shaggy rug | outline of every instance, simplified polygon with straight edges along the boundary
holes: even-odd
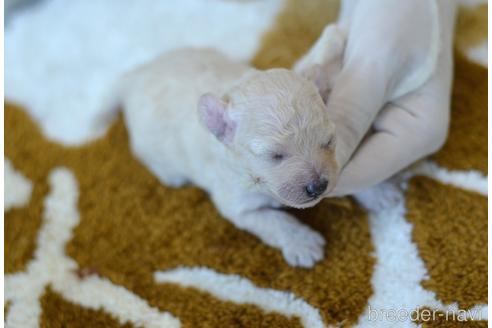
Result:
[[[60,13],[61,1],[51,1],[23,13],[6,28],[5,183],[5,317],[7,327],[353,327],[487,327],[487,69],[469,61],[463,53],[486,39],[486,5],[461,10],[457,28],[451,128],[448,141],[440,152],[410,168],[398,178],[359,194],[358,201],[348,197],[326,200],[312,209],[296,211],[296,215],[326,237],[325,259],[310,270],[288,267],[279,252],[222,219],[204,192],[194,187],[172,189],[162,185],[131,154],[123,121],[120,117],[104,136],[86,142],[91,121],[77,106],[86,105],[89,113],[96,113],[99,90],[80,85],[81,93],[63,94],[71,76],[99,68],[73,69],[76,61],[61,62],[62,55],[75,56],[60,34],[38,43],[41,62],[30,63],[28,51],[33,39],[66,27],[75,35],[91,24],[77,17],[96,10],[95,17],[104,17],[105,5],[76,0],[66,14],[73,19],[59,18],[67,26],[57,25],[52,16]],[[261,68],[288,67],[312,45],[324,26],[337,16],[337,1],[272,1],[260,5],[255,1],[213,2],[221,10],[202,8],[198,1],[185,0],[189,17],[231,15],[221,27],[237,31],[236,23],[245,29],[239,34],[229,35],[229,54]],[[130,54],[124,65],[133,65],[157,52],[159,47],[135,42],[146,55]],[[152,10],[114,5],[121,20],[139,12],[150,15]],[[180,16],[180,7],[163,4],[156,12]],[[102,66],[105,76],[91,79],[107,80],[126,67],[116,66],[109,70]],[[248,33],[248,25],[256,12],[261,26]],[[220,34],[209,39],[212,46],[224,36],[214,25],[210,29]],[[169,29],[183,21],[177,18],[162,22]],[[67,103],[67,113],[61,121],[57,115]],[[83,57],[86,64],[97,60],[96,55]],[[56,56],[46,56],[46,48],[56,49]],[[51,85],[50,76],[65,78]],[[144,32],[147,21],[134,28]],[[65,140],[59,130],[68,130]],[[91,41],[80,37],[79,43]]]

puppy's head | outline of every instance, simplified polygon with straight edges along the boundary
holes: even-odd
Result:
[[[224,144],[236,159],[237,166],[247,173],[253,184],[286,205],[299,208],[313,206],[327,193],[334,188],[339,171],[335,158],[335,133],[333,124],[329,119],[325,104],[315,84],[295,72],[284,69],[274,69],[266,71],[257,71],[242,80],[221,98],[206,93],[199,100],[199,113],[202,124]]]

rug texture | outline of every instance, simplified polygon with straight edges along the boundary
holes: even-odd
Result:
[[[126,129],[120,116],[101,138],[82,145],[69,147],[48,139],[36,121],[20,106],[7,102],[4,108],[5,126],[5,319],[8,327],[350,327],[471,327],[487,327],[487,69],[467,60],[462,53],[463,47],[473,47],[486,38],[483,25],[485,7],[463,10],[457,29],[451,127],[448,141],[441,151],[411,168],[398,182],[385,183],[362,194],[360,203],[349,197],[325,200],[315,208],[294,212],[306,223],[322,234],[327,241],[324,260],[311,269],[292,268],[287,265],[278,251],[265,245],[252,235],[237,229],[219,215],[205,192],[193,187],[174,189],[164,186],[134,158],[130,151]],[[290,67],[314,42],[325,25],[337,18],[337,1],[290,1],[282,3],[278,14],[262,37],[251,63],[258,68]],[[394,199],[388,206],[371,206],[389,196]]]

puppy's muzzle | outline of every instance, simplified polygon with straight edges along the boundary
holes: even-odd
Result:
[[[316,198],[323,194],[326,190],[328,186],[328,182],[326,179],[322,178],[309,183],[305,188],[306,194],[311,198]]]

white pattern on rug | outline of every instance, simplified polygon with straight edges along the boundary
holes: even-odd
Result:
[[[485,67],[488,67],[488,41],[487,39],[477,45],[465,50],[465,53],[468,58],[469,59]],[[458,0],[459,4],[465,7],[471,8],[479,6],[483,4],[488,4],[488,0]]]
[[[101,308],[110,315],[117,318],[120,323],[130,322],[147,327],[165,327],[174,328],[180,327],[180,321],[168,313],[164,313],[155,308],[149,306],[147,302],[124,288],[113,284],[108,280],[94,275],[81,279],[76,274],[79,265],[65,254],[65,246],[72,236],[72,230],[79,222],[79,215],[77,207],[78,195],[78,186],[74,176],[70,171],[64,168],[55,168],[49,176],[51,191],[45,200],[42,226],[38,234],[37,245],[33,259],[28,263],[26,272],[5,275],[5,301],[11,302],[6,320],[6,327],[32,328],[39,327],[41,311],[40,299],[45,291],[46,286],[50,284],[52,288],[67,300],[94,310]]]
[[[171,0],[160,1],[146,0],[135,1],[129,0],[52,0],[42,2],[18,13],[10,19],[5,29],[5,97],[24,106],[39,123],[47,136],[52,139],[69,144],[81,143],[101,132],[93,120],[101,109],[101,105],[115,79],[124,72],[155,57],[162,52],[183,47],[211,47],[220,50],[234,59],[248,61],[255,53],[260,44],[261,35],[270,27],[280,8],[281,0],[249,1],[183,0],[178,2]]]
[[[8,210],[12,208],[16,208],[24,206],[28,203],[31,195],[32,189],[32,182],[14,168],[9,159],[5,158],[4,161],[4,206],[4,211]]]
[[[425,161],[412,170],[414,174],[420,174],[432,178],[445,184],[449,184],[462,189],[478,193],[484,196],[488,196],[488,177],[481,172],[472,170],[468,171],[448,170],[446,168],[440,167],[435,163],[431,161]]]
[[[266,312],[277,312],[289,317],[295,316],[299,317],[304,327],[311,328],[321,328],[325,326],[318,310],[288,291],[280,291],[267,288],[261,288],[256,286],[249,280],[241,276],[222,274],[205,267],[181,267],[172,270],[164,271],[159,271],[154,274],[154,278],[158,282],[176,283],[184,287],[193,287],[208,292],[221,300],[233,302],[237,304],[252,304],[257,306]]]
[[[399,328],[419,326],[411,320],[410,314],[418,308],[424,306],[450,313],[460,314],[457,303],[443,305],[438,299],[434,292],[424,289],[420,283],[428,277],[427,269],[412,238],[413,225],[405,219],[405,199],[403,194],[406,183],[412,176],[421,174],[442,182],[467,189],[487,196],[486,182],[487,178],[473,172],[448,171],[429,161],[424,161],[411,171],[403,173],[403,180],[396,185],[395,180],[382,183],[358,195],[357,198],[361,205],[369,210],[369,224],[376,255],[376,263],[371,281],[374,291],[365,310],[359,318],[358,328],[373,327],[394,327],[397,322]],[[470,320],[488,320],[488,304],[479,304],[465,313]],[[386,204],[381,204],[388,193],[392,196]],[[400,316],[390,316],[395,311]]]

